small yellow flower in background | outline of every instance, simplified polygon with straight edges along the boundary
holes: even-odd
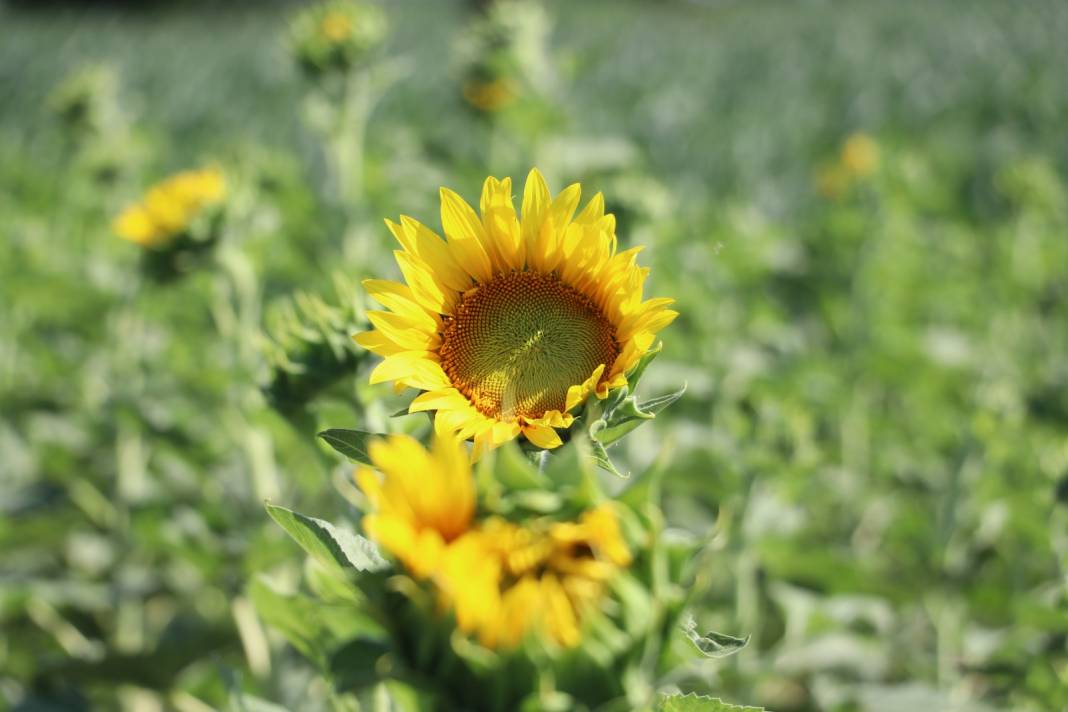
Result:
[[[386,18],[374,3],[357,0],[330,0],[326,2],[312,3],[295,14],[290,31],[290,46],[299,65],[310,78],[322,78],[337,73],[343,74],[364,65],[369,58],[370,52],[382,42],[387,32]]]
[[[643,284],[649,271],[635,262],[640,247],[618,252],[614,216],[604,213],[604,198],[598,193],[578,212],[580,185],[571,185],[553,198],[541,174],[535,168],[526,179],[520,218],[513,205],[511,179],[486,178],[478,214],[452,190],[441,188],[441,216],[445,239],[409,216],[387,224],[403,248],[394,253],[406,283],[367,279],[367,292],[390,311],[369,311],[368,317],[375,330],[355,335],[358,344],[386,358],[370,375],[371,383],[388,382],[425,391],[411,402],[409,412],[433,411],[436,432],[474,440],[474,455],[522,435],[539,448],[554,448],[563,443],[556,429],[571,426],[575,411],[592,395],[604,399],[610,390],[627,385],[626,374],[654,344],[656,334],[677,317],[668,298],[643,300]]]
[[[451,438],[437,438],[430,452],[409,436],[398,435],[371,444],[369,454],[381,476],[368,466],[357,469],[357,481],[374,509],[363,518],[363,530],[386,551],[396,557],[415,578],[433,582],[443,609],[453,611],[459,630],[476,636],[484,646],[510,649],[535,632],[565,648],[579,644],[584,616],[597,610],[609,579],[632,561],[611,505],[602,505],[586,512],[575,522],[555,522],[542,517],[519,525],[495,516],[475,521],[474,475],[458,441]]]
[[[140,202],[128,207],[120,213],[113,223],[113,229],[122,238],[145,247],[153,248],[164,247],[180,234],[188,229],[193,220],[207,207],[222,202],[226,193],[226,184],[222,173],[218,168],[210,167],[204,169],[181,172],[151,187]]]
[[[840,160],[843,167],[853,176],[859,178],[871,175],[878,168],[879,156],[879,146],[869,135],[862,133],[853,133],[844,143],[841,149]]]
[[[504,77],[486,81],[472,79],[466,82],[463,87],[463,96],[470,105],[483,112],[497,112],[514,103],[518,94],[515,82]]]
[[[858,182],[874,174],[878,167],[880,158],[879,147],[876,141],[866,133],[858,132],[849,136],[842,144],[836,159],[819,167],[814,176],[816,189],[819,194],[828,199],[837,200],[847,193]]]
[[[334,10],[326,14],[320,22],[319,28],[322,36],[327,40],[334,43],[340,43],[350,38],[353,33],[353,20],[351,16],[345,13]]]

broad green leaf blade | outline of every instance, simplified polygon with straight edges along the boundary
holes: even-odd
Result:
[[[726,657],[736,653],[745,647],[749,641],[750,637],[740,638],[716,632],[711,632],[703,634],[697,633],[696,623],[691,616],[682,623],[685,633],[699,650],[708,657],[719,658]]]
[[[306,516],[280,506],[267,503],[266,508],[269,515],[309,554],[327,567],[340,570],[373,571],[381,570],[388,565],[373,543],[361,536],[338,528],[326,521]]]
[[[379,660],[390,652],[390,644],[381,640],[360,636],[343,645],[330,656],[329,667],[335,688],[340,692],[363,689],[382,680],[383,676],[380,672]],[[387,664],[381,669],[390,669]]]
[[[690,693],[685,695],[662,695],[656,706],[656,712],[764,712],[764,708],[728,704],[717,698]]]
[[[370,440],[385,437],[383,434],[369,433],[364,431],[333,428],[321,432],[317,435],[338,452],[355,461],[367,464],[372,464],[368,452],[368,444]]]

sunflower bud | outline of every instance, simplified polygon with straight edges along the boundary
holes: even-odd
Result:
[[[299,292],[276,303],[268,310],[265,329],[261,339],[261,347],[268,369],[263,388],[273,406],[286,413],[296,410],[339,379],[352,374],[357,364],[365,354],[345,335],[366,324],[363,302],[358,286],[341,273],[334,275],[334,298],[329,301],[318,295]]]
[[[491,115],[509,108],[522,100],[545,92],[550,79],[550,64],[547,46],[548,18],[543,8],[537,2],[516,2],[505,0],[490,3],[485,12],[474,20],[461,38],[457,48],[461,70],[461,93],[468,105],[484,115]]]
[[[290,38],[290,45],[296,62],[307,77],[314,80],[324,79],[332,75],[344,75],[365,63],[369,55],[385,38],[387,27],[385,18],[379,8],[369,3],[350,0],[335,0],[315,5],[299,13],[293,20]]]

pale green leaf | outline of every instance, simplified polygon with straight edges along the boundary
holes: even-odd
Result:
[[[338,528],[326,521],[306,516],[285,508],[267,503],[266,508],[269,515],[308,553],[325,566],[343,571],[347,569],[358,571],[376,571],[385,568],[387,564],[373,543],[361,536]]]
[[[764,712],[762,708],[729,704],[717,698],[690,693],[685,695],[662,695],[657,703],[656,712]]]
[[[676,401],[685,393],[687,387],[684,383],[679,389],[671,393],[656,397],[639,403],[633,398],[627,399],[606,416],[605,426],[596,433],[596,437],[602,444],[607,445],[615,442],[646,421],[654,418],[657,414]]]
[[[370,440],[383,437],[383,435],[363,431],[335,428],[320,432],[318,436],[338,452],[355,461],[367,464],[373,464],[368,454],[368,444]]]
[[[696,628],[696,623],[691,616],[682,625],[685,633],[699,650],[708,657],[719,658],[726,657],[736,653],[745,647],[749,641],[749,636],[741,638],[717,632],[699,633]]]

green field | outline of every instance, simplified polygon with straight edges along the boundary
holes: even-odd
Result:
[[[672,685],[779,712],[1068,710],[1068,41],[1068,4],[1061,2],[706,2],[614,0],[546,3],[548,50],[538,100],[500,116],[481,116],[462,101],[458,48],[475,10],[459,1],[382,1],[390,31],[375,60],[378,89],[355,179],[339,179],[336,139],[317,128],[327,110],[294,64],[286,38],[297,3],[2,3],[0,15],[0,710],[268,710],[390,709],[384,699],[335,695],[296,649],[256,614],[249,587],[262,573],[297,586],[305,559],[264,512],[264,499],[333,521],[355,520],[349,465],[314,438],[324,427],[413,430],[417,418],[390,418],[411,399],[366,381],[376,358],[348,342],[364,325],[359,279],[399,277],[384,219],[406,213],[438,228],[438,187],[450,186],[474,204],[486,175],[523,177],[536,164],[555,190],[580,180],[586,197],[602,190],[623,246],[645,245],[646,295],[675,297],[680,314],[640,387],[649,396],[689,386],[684,398],[610,451],[624,473],[664,467],[664,514],[674,534],[703,538],[702,590],[693,612],[701,627],[752,639],[736,656],[680,664]],[[112,232],[113,217],[159,178],[213,162],[228,176],[225,234],[213,256],[172,279],[152,278],[139,249]],[[115,91],[94,89],[105,114],[90,131],[59,114],[57,88],[88,67],[104,67]],[[303,311],[301,335],[280,326],[298,291],[344,307]],[[309,366],[311,377],[285,373],[285,358]]]

